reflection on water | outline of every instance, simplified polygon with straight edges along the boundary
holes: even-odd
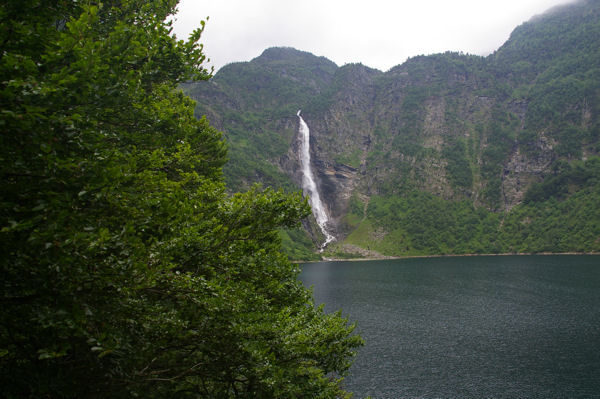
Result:
[[[466,257],[410,259],[360,262],[323,262],[303,265],[300,278],[306,286],[314,286],[315,303],[325,303],[328,311],[342,309],[344,314],[358,323],[358,331],[366,340],[346,381],[346,386],[359,398],[369,395],[377,398],[600,398],[600,256],[503,256],[499,257]]]

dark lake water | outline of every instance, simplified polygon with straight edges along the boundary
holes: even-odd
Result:
[[[359,324],[357,330],[366,341],[355,361],[345,385],[358,399],[370,395],[377,398],[600,398],[600,256],[492,256],[477,257],[426,258],[359,262],[323,262],[302,265],[301,279],[306,286],[314,286],[315,303],[324,303],[328,312],[341,309],[344,315]]]

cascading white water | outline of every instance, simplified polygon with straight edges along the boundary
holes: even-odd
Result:
[[[320,228],[326,239],[322,246],[322,248],[334,240],[334,236],[329,233],[327,229],[328,217],[322,202],[315,182],[310,164],[310,131],[307,125],[301,116],[299,110],[297,114],[299,118],[300,125],[299,129],[301,142],[300,155],[301,166],[303,175],[302,182],[302,187],[309,200],[313,213]]]

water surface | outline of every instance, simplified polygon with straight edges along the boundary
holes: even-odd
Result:
[[[352,320],[358,322],[357,330],[366,340],[346,381],[346,387],[359,398],[369,395],[378,398],[600,398],[600,256],[494,256],[476,257],[427,258],[360,262],[322,262],[302,265],[301,279],[306,286],[313,286],[316,303],[324,303],[328,311],[340,309]]]

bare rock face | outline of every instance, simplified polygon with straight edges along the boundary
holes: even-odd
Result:
[[[542,133],[536,141],[535,146],[536,150],[534,155],[525,155],[517,145],[507,163],[503,174],[502,185],[504,208],[507,212],[522,201],[528,187],[533,183],[540,181],[542,177],[549,169],[554,159],[554,154],[553,149],[555,144]]]
[[[315,163],[318,172],[317,174],[323,199],[326,204],[333,223],[337,225],[337,221],[346,214],[349,200],[358,182],[358,175],[357,170],[346,165],[340,164],[331,164],[327,165],[317,159]]]
[[[314,132],[318,131],[310,126],[310,143],[311,163],[317,186],[326,211],[330,219],[329,227],[336,236],[340,233],[338,230],[339,220],[346,214],[349,200],[359,181],[359,170],[351,166],[336,162],[325,158],[317,141],[323,139],[323,135]],[[300,141],[298,133],[292,142],[288,151],[280,160],[280,166],[298,187],[302,187],[302,174],[299,157],[300,147]]]

